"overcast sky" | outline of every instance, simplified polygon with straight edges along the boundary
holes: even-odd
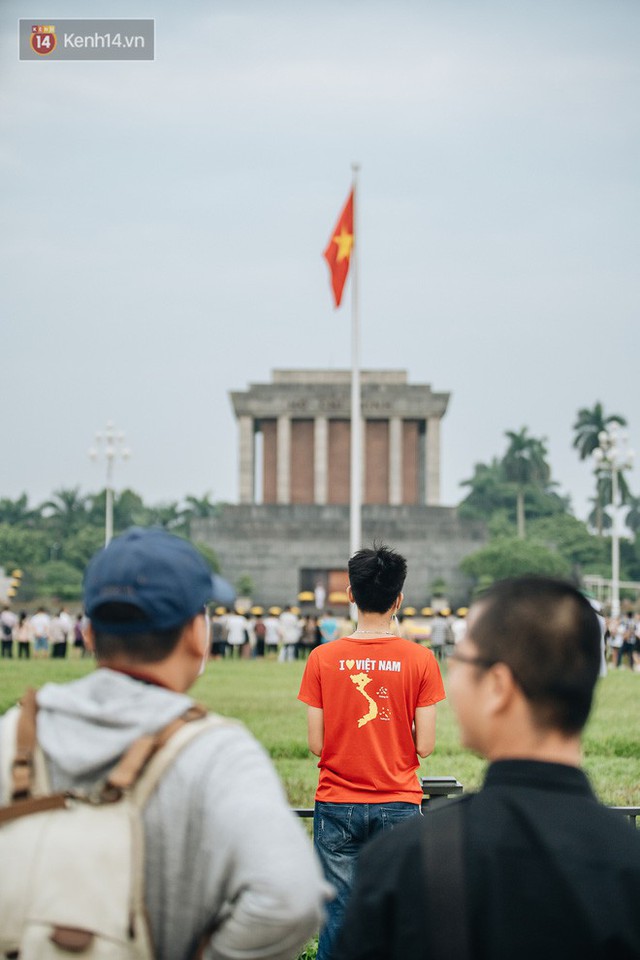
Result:
[[[547,439],[554,476],[584,517],[592,484],[590,470],[570,448],[576,411],[597,401],[629,418],[632,445],[640,451],[639,362],[640,4],[635,0],[425,0],[421,2],[190,0],[92,3],[95,17],[135,16],[156,18],[155,62],[18,62],[18,16],[82,17],[90,8],[84,1],[56,0],[51,10],[4,0],[0,13],[1,393],[4,425],[0,472],[0,497],[27,492],[36,503],[61,486],[96,492],[104,483],[104,468],[87,459],[94,433],[111,418],[126,434],[135,456],[116,470],[116,488],[133,487],[151,504],[210,491],[214,499],[237,500],[237,432],[228,393],[269,379],[273,367],[349,367],[349,299],[335,312],[321,252],[350,187],[351,161],[360,161],[360,276],[363,368],[406,368],[411,380],[452,394],[442,426],[443,503],[457,503],[475,464],[505,450],[504,430],[523,427]],[[634,469],[630,485],[640,493],[640,470]]]

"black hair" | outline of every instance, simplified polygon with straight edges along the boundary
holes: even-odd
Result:
[[[94,642],[96,658],[105,662],[122,657],[136,663],[157,663],[167,658],[175,648],[185,625],[183,624],[178,627],[163,631],[146,631],[122,634],[117,631],[110,633],[108,626],[94,627]],[[111,624],[115,627],[124,624],[142,624],[146,616],[136,607],[130,604],[119,602],[108,602],[99,606],[94,612],[102,624]]]
[[[385,545],[374,543],[373,548],[359,550],[350,559],[348,563],[349,581],[356,605],[361,611],[383,613],[389,610],[401,592],[406,578],[407,566],[405,558]]]
[[[536,721],[542,728],[556,728],[568,735],[580,732],[587,721],[601,662],[601,633],[598,618],[587,599],[568,582],[551,578],[529,576],[498,581],[476,603],[476,613],[468,637],[476,646],[481,657],[490,663],[503,662],[509,666],[516,681],[529,702]]]

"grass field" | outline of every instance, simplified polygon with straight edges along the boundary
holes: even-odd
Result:
[[[295,699],[304,665],[300,662],[282,664],[269,660],[210,662],[205,673],[193,690],[194,696],[213,710],[241,719],[268,751],[285,785],[291,806],[311,808],[317,779],[316,761],[306,747],[306,707]],[[599,798],[609,805],[640,806],[640,675],[619,671],[610,673],[598,686],[595,707],[585,735],[585,765]],[[449,702],[438,705],[437,745],[433,756],[421,762],[421,775],[455,776],[467,790],[477,788],[482,781],[485,763],[459,746],[455,721]],[[49,681],[62,682],[80,677],[93,668],[92,660],[34,661],[0,660],[0,714],[13,704],[28,686],[40,686]],[[317,940],[312,940],[298,960],[312,960],[316,957]]]
[[[296,700],[303,664],[299,662],[282,664],[269,660],[210,662],[204,675],[193,690],[194,696],[213,710],[241,719],[269,752],[284,783],[292,807],[311,807],[317,779],[316,761],[306,747],[306,708]],[[640,805],[640,675],[625,671],[613,672],[599,683],[595,707],[585,737],[585,766],[600,800],[611,805]],[[421,763],[421,775],[455,776],[467,790],[477,788],[482,780],[485,763],[459,747],[455,722],[449,702],[438,705],[438,728],[436,749],[432,757]],[[16,701],[27,686],[39,686],[50,680],[60,682],[79,677],[94,667],[91,661],[34,661],[0,660],[0,713]]]

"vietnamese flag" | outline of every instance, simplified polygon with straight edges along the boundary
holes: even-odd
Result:
[[[323,253],[331,274],[331,282],[336,308],[340,306],[343,290],[349,270],[351,259],[351,254],[354,242],[353,213],[354,191],[352,190],[341,212],[328,244]]]

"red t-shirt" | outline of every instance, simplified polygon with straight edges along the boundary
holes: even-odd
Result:
[[[431,651],[407,640],[396,637],[363,639],[344,638],[327,643],[313,650],[307,662],[298,697],[302,702],[324,710],[324,736],[316,801],[377,803],[399,801],[420,803],[422,794],[416,771],[419,765],[412,733],[412,726],[416,708],[432,705],[446,698],[438,664]]]

